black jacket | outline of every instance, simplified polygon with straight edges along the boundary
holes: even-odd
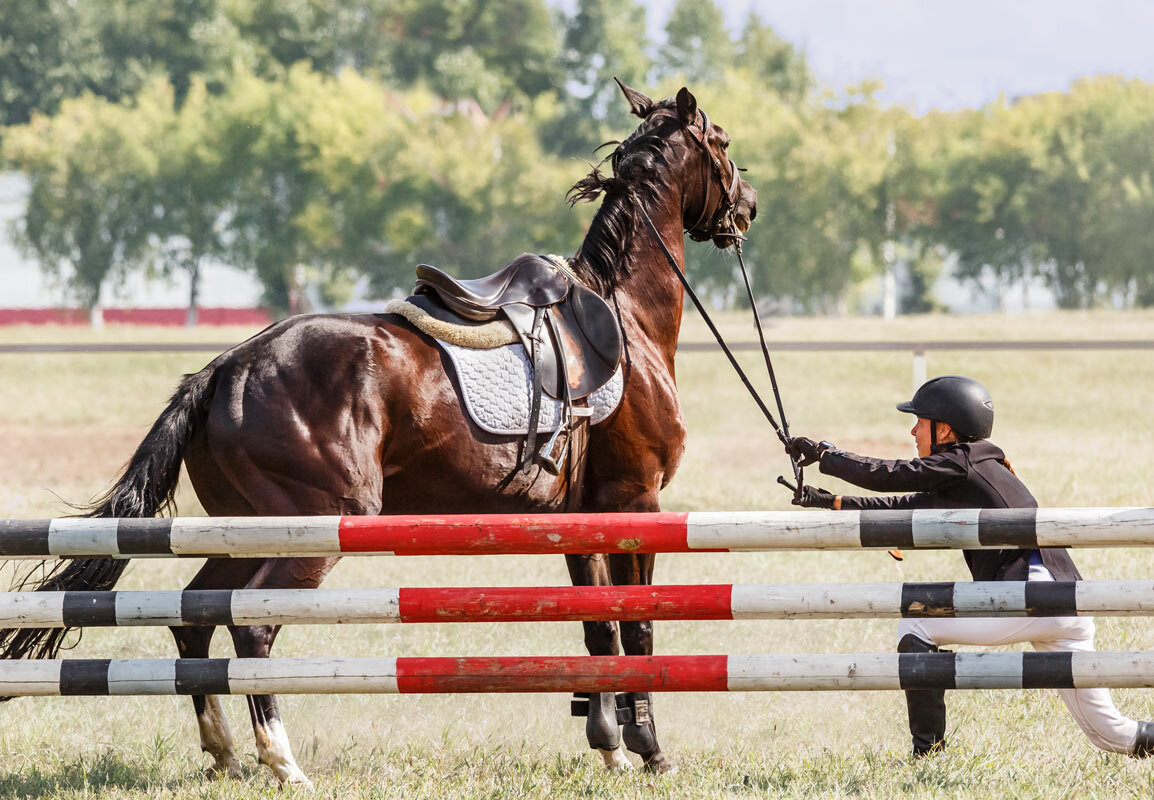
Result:
[[[1006,466],[1004,452],[987,440],[968,443],[955,443],[928,457],[909,460],[879,460],[837,450],[825,452],[820,461],[820,471],[863,488],[881,492],[912,492],[904,495],[885,497],[842,496],[841,509],[893,509],[1004,508],[1037,507],[1037,502],[1026,487]],[[1028,576],[1030,550],[1004,549],[1000,550],[964,550],[963,554],[975,581],[1003,580],[1024,581]],[[1043,563],[1057,581],[1081,580],[1081,576],[1065,548],[1039,548]]]

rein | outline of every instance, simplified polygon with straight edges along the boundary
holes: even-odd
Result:
[[[731,238],[738,258],[755,322],[761,348],[777,406],[779,423],[751,382],[703,305],[642,204],[637,206],[652,235],[659,245],[668,263],[749,393],[784,445],[789,443],[789,428],[777,380],[741,248],[743,237],[737,230],[733,217],[739,185],[739,167],[729,159],[732,177],[726,190],[720,161],[687,125],[682,125],[685,135],[703,152],[705,168],[713,172],[714,182],[705,177],[705,194],[701,213],[697,221],[685,230],[694,241],[704,241],[715,238]],[[791,463],[796,484],[791,484],[782,476],[778,476],[778,482],[794,491],[795,500],[800,500],[803,490],[803,470],[796,457],[790,455]],[[710,189],[715,182],[720,190],[720,198],[706,228],[700,228],[708,213]],[[711,124],[705,112],[701,111],[703,137]]]

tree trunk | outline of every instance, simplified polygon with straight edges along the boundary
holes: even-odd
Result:
[[[89,309],[89,323],[92,328],[102,328],[104,324],[103,308],[99,301],[96,301]]]
[[[897,288],[895,267],[893,261],[888,258],[882,278],[883,289],[882,312],[884,320],[894,320],[897,312]]]
[[[200,289],[200,274],[201,260],[199,257],[194,259],[189,269],[190,283],[190,293],[185,325],[188,327],[196,326],[198,322],[198,309]]]

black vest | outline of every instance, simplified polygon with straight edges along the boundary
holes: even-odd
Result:
[[[1023,483],[1006,467],[1004,452],[987,440],[970,443],[955,443],[928,457],[909,460],[879,460],[840,451],[828,451],[819,462],[821,471],[866,489],[882,492],[910,492],[904,495],[885,497],[842,496],[841,509],[861,509],[1037,508],[1037,502]],[[1003,549],[999,550],[964,550],[963,554],[975,581],[1026,581],[1028,576],[1030,550]],[[1066,548],[1039,548],[1043,564],[1058,581],[1082,580]]]

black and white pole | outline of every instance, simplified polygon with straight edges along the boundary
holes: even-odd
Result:
[[[339,517],[280,517],[0,520],[0,558],[147,557],[183,556],[256,557],[338,555],[425,555],[720,552],[731,551],[902,549],[985,549],[1055,547],[1128,547],[1154,544],[1154,508],[972,509],[886,511],[720,512]]]
[[[1019,652],[903,654],[772,654],[768,655],[409,658],[350,658],[70,660],[0,661],[0,696],[399,693],[621,692],[894,690],[899,689],[1154,688],[1154,652]]]
[[[136,626],[332,624],[556,621],[580,621],[871,618],[1130,616],[1154,615],[1154,581],[978,582],[644,586],[403,588],[397,589],[319,589],[62,592],[45,591],[0,593],[0,628]]]

